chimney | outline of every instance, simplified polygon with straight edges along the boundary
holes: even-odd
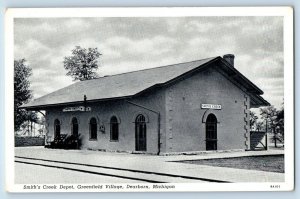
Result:
[[[224,56],[223,54],[223,59],[224,59],[230,64],[234,67],[234,60],[235,56],[232,54],[225,54]]]

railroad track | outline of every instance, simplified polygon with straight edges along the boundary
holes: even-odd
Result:
[[[38,158],[23,157],[21,156],[15,156],[15,162],[18,163],[52,168],[70,170],[70,171],[86,173],[97,175],[107,176],[112,177],[125,179],[138,181],[150,183],[198,183],[203,182],[228,183],[227,181],[213,180],[215,179],[199,178],[197,177],[165,173],[139,170],[122,168],[116,167],[112,167],[100,165],[85,164],[81,163],[61,161]]]

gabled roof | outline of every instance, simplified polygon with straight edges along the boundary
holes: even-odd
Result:
[[[36,99],[20,107],[22,108],[35,109],[52,106],[82,102],[85,94],[87,97],[87,101],[93,101],[113,99],[129,97],[136,95],[152,87],[165,84],[183,75],[193,71],[217,60],[222,60],[222,57],[213,57],[205,59],[189,62],[153,68],[125,73],[103,77],[91,80],[81,81]],[[262,91],[229,64],[229,66],[234,72],[236,76],[240,76],[244,84],[250,88],[255,95],[263,94]],[[260,100],[262,105],[266,105],[269,103],[264,100]],[[228,67],[225,63],[224,67]]]

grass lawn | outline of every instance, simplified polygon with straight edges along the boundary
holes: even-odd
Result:
[[[226,167],[242,169],[255,170],[266,171],[273,172],[284,173],[284,155],[267,155],[265,156],[253,156],[247,157],[225,158],[211,159],[197,160],[193,160],[181,161],[179,162],[185,163],[214,166],[221,167]]]

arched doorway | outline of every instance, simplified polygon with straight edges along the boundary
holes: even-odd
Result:
[[[206,120],[206,150],[217,150],[217,119],[215,115],[213,114],[209,114]]]
[[[144,151],[148,150],[146,148],[147,139],[146,138],[146,120],[144,115],[140,114],[136,117],[135,124],[135,137],[136,147],[136,151]]]
[[[74,117],[75,118],[72,118],[71,130],[72,136],[73,134],[76,138],[78,135],[78,121],[76,117]]]
[[[60,132],[61,130],[60,125],[61,125],[59,120],[57,118],[54,122],[54,138],[59,137],[60,136]]]

